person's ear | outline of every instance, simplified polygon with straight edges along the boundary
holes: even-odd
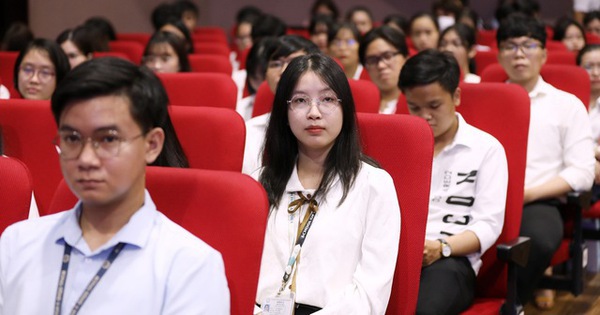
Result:
[[[461,101],[461,91],[460,87],[457,87],[453,94],[453,101],[455,106],[459,106]]]
[[[150,130],[145,136],[146,151],[145,154],[147,164],[150,164],[154,162],[161,152],[163,148],[165,138],[165,134],[162,128],[157,127]]]
[[[469,59],[473,59],[477,53],[476,46],[474,45],[468,50],[467,54]]]

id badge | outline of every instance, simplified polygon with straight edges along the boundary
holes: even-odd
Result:
[[[295,297],[295,292],[289,292],[289,294],[283,294],[278,296],[266,298],[262,306],[262,315],[294,315]]]

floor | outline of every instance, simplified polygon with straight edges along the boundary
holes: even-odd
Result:
[[[548,311],[541,311],[534,306],[530,304],[525,307],[525,315],[600,315],[600,273],[586,275],[587,282],[583,293],[576,298],[572,294],[564,292],[558,292],[553,309]]]

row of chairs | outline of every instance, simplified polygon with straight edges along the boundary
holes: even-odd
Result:
[[[415,311],[422,255],[422,248],[427,214],[433,142],[430,128],[422,119],[405,115],[386,115],[357,113],[364,151],[375,158],[393,176],[402,212],[402,230],[398,263],[394,279],[392,298],[388,310],[388,314],[411,314]],[[495,135],[505,146],[509,163],[509,187],[513,187],[508,194],[505,227],[498,242],[503,243],[517,238],[522,200],[522,186],[524,173],[526,142],[529,114],[527,94],[517,86],[502,84],[483,84],[464,87],[463,101],[459,109],[469,122]],[[254,299],[258,266],[253,265],[229,252],[239,250],[240,245],[224,237],[222,231],[229,229],[219,224],[229,224],[227,219],[219,218],[218,223],[212,221],[214,207],[207,206],[206,214],[198,215],[212,228],[196,227],[191,214],[169,214],[169,210],[187,211],[190,204],[197,208],[199,204],[214,205],[206,202],[206,198],[221,196],[217,193],[211,193],[201,199],[205,201],[179,205],[178,201],[191,199],[203,185],[214,186],[215,180],[209,180],[207,184],[190,185],[184,180],[180,181],[172,174],[183,173],[190,174],[197,171],[171,169],[167,171],[173,181],[157,180],[158,184],[178,192],[176,200],[169,200],[175,196],[162,188],[153,188],[151,172],[149,167],[148,186],[155,199],[168,198],[164,201],[157,201],[158,206],[175,220],[194,232],[223,253],[232,292],[232,314],[248,314]],[[28,158],[21,153],[7,150],[5,154],[22,159],[32,172],[34,193],[38,174],[52,168],[58,169],[57,155],[53,151],[53,158],[44,157],[53,150],[50,140],[55,133],[34,117],[20,118],[1,111],[11,104],[0,104],[0,114],[5,141],[5,149],[15,145],[13,139],[24,141],[34,158]],[[484,256],[484,265],[478,277],[478,299],[468,314],[497,313],[500,306],[505,300],[507,289],[507,266],[499,261],[493,249]],[[61,197],[69,192],[59,178],[54,189],[61,187],[42,209],[44,214],[72,206],[73,197]],[[231,155],[237,155],[240,159],[242,153],[218,151],[219,142],[206,145],[193,140],[199,154],[216,163]],[[200,112],[202,108],[172,107],[171,114],[184,148],[189,146],[181,136],[182,128],[176,114],[179,110],[190,110],[182,115],[192,121],[191,112]],[[225,133],[227,138],[233,136],[232,127],[224,123],[217,123],[205,130],[193,131],[194,137],[212,131]],[[39,133],[48,133],[48,139],[25,140],[17,134],[33,130]],[[234,178],[234,182],[244,181],[232,172],[215,177]],[[244,262],[242,268],[245,275],[234,275],[240,260]],[[26,110],[28,104],[12,104],[13,110]],[[217,230],[220,240],[214,240],[214,236],[202,234]],[[514,126],[508,129],[501,123],[509,118]],[[187,128],[201,128],[206,122],[190,124]],[[236,199],[231,197],[232,188],[223,188],[227,192],[226,199]],[[214,118],[214,112],[226,109],[206,108]],[[212,166],[192,165],[192,167],[216,169]],[[48,109],[45,120],[53,125]],[[240,278],[251,287],[240,287]],[[495,101],[482,103],[482,97]],[[15,125],[23,125],[17,132]],[[38,180],[37,187],[45,183]],[[66,198],[67,202],[56,203]],[[6,127],[12,120],[14,125]],[[242,169],[239,161],[237,170]],[[238,115],[237,120],[243,125]],[[214,139],[214,135],[206,137]]]

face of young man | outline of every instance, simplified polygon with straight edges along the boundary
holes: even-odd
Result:
[[[421,117],[427,121],[433,132],[434,138],[436,143],[441,140],[452,140],[455,134],[458,126],[458,121],[455,112],[455,107],[460,104],[460,87],[454,93],[450,93],[441,86],[439,82],[435,82],[430,84],[411,88],[404,90],[410,114]]]
[[[510,81],[518,84],[524,87],[529,91],[531,90],[537,81],[542,67],[546,61],[547,57],[547,51],[538,40],[523,35],[522,37],[510,38],[500,43],[498,58],[499,62],[509,76]]]
[[[115,95],[108,95],[74,102],[67,106],[60,116],[58,141],[61,152],[60,163],[65,180],[73,192],[83,203],[84,207],[90,206],[103,208],[114,207],[136,200],[143,200],[145,181],[145,166],[156,159],[162,148],[164,137],[162,129],[156,128],[144,135],[140,127],[133,119],[130,112],[130,102],[127,97]]]

